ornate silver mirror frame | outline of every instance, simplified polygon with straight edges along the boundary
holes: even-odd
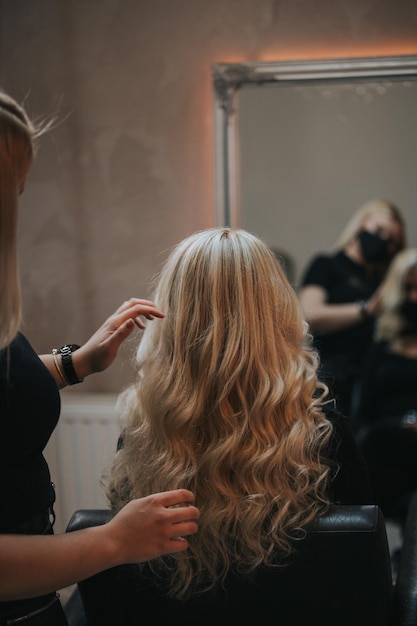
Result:
[[[328,60],[276,62],[256,62],[237,64],[220,63],[213,66],[213,81],[215,104],[215,173],[217,224],[235,227],[240,227],[239,210],[240,201],[239,194],[239,170],[237,120],[238,112],[238,93],[242,86],[251,84],[255,86],[275,83],[290,84],[322,83],[354,80],[399,80],[409,77],[417,78],[417,56],[395,56]]]

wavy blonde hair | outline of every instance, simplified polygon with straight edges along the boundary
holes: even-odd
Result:
[[[404,218],[400,210],[395,204],[388,200],[376,198],[368,201],[357,209],[348,222],[333,247],[334,250],[341,250],[355,238],[369,218],[375,215],[383,215],[388,217],[398,223],[401,229],[401,239],[398,243],[398,249],[401,250],[406,246],[406,227]]]
[[[32,161],[34,154],[34,140],[36,132],[24,109],[5,93],[0,92],[0,291],[1,295],[0,304],[0,349],[9,345],[16,335],[21,321],[21,308],[20,285],[18,272],[17,249],[18,197],[22,189],[25,177]]]
[[[147,327],[137,353],[135,382],[122,397],[124,412],[123,446],[116,455],[107,489],[110,504],[118,509],[131,499],[156,492],[182,487],[192,489],[201,512],[198,534],[189,538],[190,551],[153,562],[154,571],[161,573],[164,563],[168,569],[169,594],[181,598],[196,591],[208,590],[225,577],[230,568],[247,575],[262,565],[275,563],[292,552],[295,540],[303,536],[307,527],[329,505],[328,492],[330,469],[324,457],[333,427],[321,410],[328,389],[317,380],[317,358],[294,291],[273,254],[259,239],[245,231],[220,228],[194,234],[178,245],[163,268],[153,299],[166,314],[166,320],[154,322]]]
[[[381,305],[382,309],[377,321],[375,334],[377,340],[381,340],[392,341],[398,337],[407,324],[401,312],[401,306],[404,302],[406,298],[405,290],[404,288],[407,275],[410,270],[417,266],[417,249],[413,248],[406,248],[395,256],[390,266],[381,291]]]

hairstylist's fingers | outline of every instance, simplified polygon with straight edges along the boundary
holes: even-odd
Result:
[[[159,310],[152,302],[147,300],[132,299],[123,305],[107,319],[74,356],[74,366],[81,379],[92,373],[102,371],[108,367],[114,360],[122,343],[134,329],[135,325],[141,329],[146,327],[140,318],[141,314],[149,319],[165,317],[164,313]]]
[[[199,511],[194,507],[190,506],[188,513],[183,514],[181,519],[176,515],[172,515],[173,511],[169,510],[171,523],[170,523],[168,531],[169,540],[179,536],[183,537],[195,534],[198,532],[198,527]]]
[[[187,536],[195,534],[198,532],[198,523],[195,521],[186,521],[175,523],[172,527],[172,532],[176,534],[170,537],[171,545],[170,550],[173,552],[177,552],[186,550],[188,548],[189,544],[187,540]],[[193,509],[196,507],[189,506],[188,509]],[[183,507],[182,511],[183,513],[185,509]],[[199,516],[198,509],[197,511]]]
[[[171,539],[179,536],[184,537],[198,533],[198,525],[197,521],[187,520],[189,521],[178,522],[180,523],[173,524],[172,529]]]
[[[193,505],[189,504],[185,505],[181,505],[167,508],[170,518],[170,522],[173,524],[179,524],[179,523],[197,520],[199,519],[200,515],[199,509]]]
[[[125,301],[119,306],[115,312],[117,313],[122,312],[131,307],[138,304],[143,304],[151,306],[155,306],[155,304],[151,301],[146,299],[136,298],[133,297]]]
[[[135,320],[129,318],[118,328],[114,331],[113,338],[121,344],[131,333],[135,327]]]
[[[166,507],[185,506],[189,504],[194,504],[195,500],[195,495],[190,491],[186,489],[178,489],[174,490],[168,491],[155,494],[153,497],[159,501],[162,505]]]
[[[155,317],[160,318],[164,318],[165,314],[152,304],[136,303],[122,310],[113,315],[113,321],[116,327],[119,326],[129,319],[133,319],[135,323],[139,328],[143,329],[146,327],[140,318],[140,316],[146,317],[149,320],[153,320]]]
[[[170,540],[169,545],[169,547],[167,547],[167,554],[172,554],[187,550],[189,546],[189,544],[186,538],[179,536],[178,537],[174,537]]]
[[[132,298],[124,302],[115,312],[116,315],[123,313],[129,312],[133,309],[139,307],[143,309],[144,311],[148,309],[154,314],[159,317],[164,317],[163,313],[159,311],[154,302],[146,299]]]

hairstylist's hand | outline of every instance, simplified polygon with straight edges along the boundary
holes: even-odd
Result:
[[[115,517],[102,528],[108,541],[112,542],[116,559],[120,564],[145,561],[166,554],[179,552],[187,549],[188,543],[184,536],[195,534],[198,530],[199,509],[193,506],[195,498],[193,493],[184,489],[180,489],[152,495],[132,501],[125,505]]]
[[[157,494],[131,501],[109,522],[101,526],[95,526],[72,532],[52,535],[22,535],[0,534],[0,600],[13,600],[41,595],[66,587],[106,569],[125,563],[135,563],[155,558],[162,555],[186,550],[189,544],[183,537],[197,532],[199,511],[194,505],[194,494],[187,490],[181,489]]]
[[[73,353],[72,357],[75,370],[81,379],[88,375],[105,370],[114,360],[122,343],[131,333],[135,327],[142,329],[146,328],[140,316],[152,321],[155,317],[162,318],[166,315],[157,309],[154,303],[148,300],[132,298],[125,302],[115,311],[80,349]]]

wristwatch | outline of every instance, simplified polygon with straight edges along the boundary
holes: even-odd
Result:
[[[61,347],[58,351],[61,355],[62,362],[62,366],[65,377],[69,385],[74,385],[83,382],[83,378],[80,379],[77,375],[74,368],[72,360],[72,353],[80,348],[80,346],[76,344],[68,344]]]
[[[363,299],[359,300],[358,300],[356,304],[357,304],[359,311],[363,319],[367,319],[371,316],[370,315],[368,311],[368,301]]]

